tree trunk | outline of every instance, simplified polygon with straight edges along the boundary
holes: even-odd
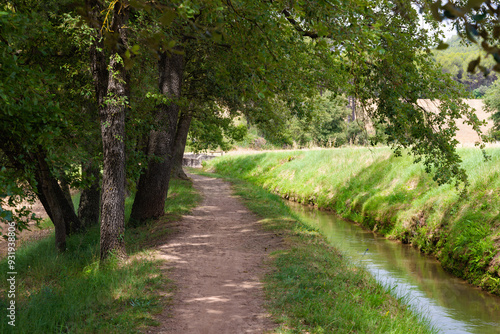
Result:
[[[142,222],[149,219],[156,218],[164,214],[164,208],[169,184],[177,122],[179,111],[179,107],[176,103],[160,104],[155,113],[156,129],[150,132],[147,146],[148,164],[144,171],[141,175],[139,180],[138,187],[132,210],[131,217],[131,222]],[[159,89],[161,93],[174,100],[180,96],[183,77],[184,56],[177,53],[165,53],[160,55],[159,66]]]
[[[65,226],[64,232],[67,236],[78,232],[82,230],[82,226],[81,222],[75,213],[70,196],[69,201],[58,181],[50,172],[50,168],[45,160],[46,156],[45,152],[41,151],[35,155],[34,159],[36,163],[35,179],[38,184],[33,187],[37,189],[37,195],[57,230],[58,221],[56,223],[58,212],[61,212],[63,221]],[[38,189],[39,185],[43,187],[44,183],[46,187],[44,191],[41,191],[44,189]],[[57,204],[57,208],[53,207]]]
[[[100,171],[99,166],[95,165],[91,160],[86,162],[82,163],[82,174],[87,178],[92,178],[91,185],[82,189],[78,211],[78,216],[84,228],[87,228],[98,223],[99,219],[100,203]]]
[[[110,62],[109,66],[110,70],[108,89],[108,95],[112,96],[112,100],[102,107],[100,114],[103,150],[102,206],[101,219],[101,236],[100,240],[101,250],[101,260],[106,259],[112,252],[120,258],[125,257],[124,234],[125,170],[125,105],[123,99],[125,95],[124,78],[125,70],[118,54],[113,54],[110,58]]]
[[[56,247],[60,252],[65,251],[66,247],[66,237],[67,231],[62,206],[61,208],[60,196],[57,195],[57,188],[62,195],[62,193],[57,180],[51,175],[49,167],[45,159],[45,154],[37,154],[35,159],[38,167],[35,173],[35,180],[37,184],[35,188],[38,196],[47,212],[55,228],[55,237]]]
[[[37,196],[40,200],[45,210],[56,227],[55,219],[56,219],[54,211],[61,211],[62,213],[65,226],[65,231],[66,235],[70,235],[78,232],[82,230],[82,225],[80,220],[75,213],[73,209],[70,205],[58,183],[57,179],[56,179],[51,176],[51,179],[46,179],[52,181],[52,177],[55,181],[55,184],[51,184],[50,190],[51,192],[50,197],[55,198],[58,204],[59,209],[55,210],[53,206],[53,202],[49,201],[47,197],[49,196],[45,192],[39,191],[36,192]],[[43,181],[43,179],[40,175],[35,178],[38,185],[42,182],[49,182],[47,181]]]
[[[85,112],[91,114],[92,119],[94,114],[99,115],[99,110],[104,106],[104,99],[107,94],[108,86],[108,78],[109,74],[105,54],[102,50],[104,49],[104,45],[100,29],[99,13],[102,8],[99,2],[92,0],[86,0],[90,24],[95,27],[96,36],[90,48],[91,71],[93,79],[95,95],[95,100],[89,98]],[[78,215],[85,229],[99,222],[99,217],[101,197],[100,188],[101,173],[99,167],[93,158],[82,163],[82,174],[92,179],[90,186],[82,189],[78,211]],[[90,157],[94,157],[98,150],[100,143],[92,142],[89,146],[88,152]]]
[[[127,95],[126,94],[126,74],[123,60],[116,50],[111,55],[108,68],[109,72],[106,100],[100,107],[100,115],[103,150],[103,165],[102,188],[100,254],[101,262],[113,254],[121,259],[126,257],[124,238],[125,226],[124,222],[125,216],[125,141],[125,112]],[[118,46],[126,46],[125,26],[127,22],[128,15],[126,7],[121,7],[121,2],[115,5],[111,31],[119,33]]]
[[[69,183],[64,175],[60,178],[60,186],[64,196],[68,203],[68,204],[72,210],[72,211],[76,211],[75,210],[71,195]]]
[[[81,222],[75,212],[73,205],[68,202],[64,193],[57,183],[57,187],[54,187],[57,197],[61,205],[62,210],[66,227],[66,231],[67,235],[69,235],[80,232],[82,230],[82,226]]]
[[[81,221],[75,212],[75,208],[73,202],[70,191],[70,187],[64,175],[59,181],[60,187],[56,187],[56,193],[60,199],[60,203],[62,204],[63,214],[66,226],[66,234],[70,235],[81,231],[83,227]],[[62,197],[60,196],[62,192]]]
[[[178,178],[186,180],[189,179],[185,173],[182,168],[182,162],[186,143],[190,125],[192,117],[192,112],[190,111],[182,112],[178,123],[176,135],[174,143],[174,152],[172,168],[172,172],[171,174],[173,178]]]

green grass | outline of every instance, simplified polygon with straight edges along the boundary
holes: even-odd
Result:
[[[446,269],[476,285],[496,294],[500,294],[500,191],[500,149],[487,149],[491,159],[485,163],[482,153],[477,149],[459,149],[469,176],[470,184],[467,197],[462,196],[452,185],[438,186],[420,164],[414,164],[409,156],[395,157],[388,148],[343,148],[330,150],[278,152],[236,156],[228,155],[208,162],[206,167],[221,174],[243,179],[265,188],[285,198],[337,212],[344,217],[358,222],[391,238],[412,244],[423,252],[436,255]]]
[[[260,187],[232,178],[231,181],[237,194],[243,199],[248,208],[260,216],[262,225],[285,239],[285,249],[273,252],[269,263],[271,270],[267,275],[265,281],[265,289],[268,307],[276,321],[280,324],[277,333],[430,333],[435,331],[430,328],[428,322],[408,309],[402,301],[395,298],[384,288],[374,281],[372,276],[363,269],[355,266],[335,248],[329,245],[317,231],[302,223],[290,210],[277,195],[271,194]]]
[[[16,253],[16,325],[15,329],[8,325],[4,312],[3,319],[0,323],[0,333],[138,333],[147,326],[158,324],[153,317],[164,308],[168,300],[159,296],[158,291],[169,292],[173,287],[172,283],[160,272],[158,264],[151,256],[150,248],[170,231],[168,227],[169,221],[175,220],[195,206],[200,198],[191,187],[191,183],[186,181],[172,180],[169,197],[166,202],[167,215],[158,220],[137,228],[126,228],[126,246],[130,259],[123,264],[112,260],[104,266],[99,266],[99,229],[97,225],[85,233],[69,237],[67,241],[68,250],[62,255],[55,250],[53,235],[41,240],[23,245]],[[5,311],[9,301],[6,294],[7,284],[5,279],[0,282],[1,295],[0,306]],[[7,264],[5,259],[0,262],[2,272],[7,272]]]

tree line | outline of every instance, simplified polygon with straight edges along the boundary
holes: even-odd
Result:
[[[40,200],[54,225],[57,249],[64,252],[66,236],[84,232],[89,225],[100,223],[102,261],[111,256],[126,258],[124,243],[125,225],[124,203],[126,196],[135,195],[129,224],[140,224],[163,215],[171,176],[182,176],[181,162],[189,128],[201,146],[224,141],[225,136],[241,137],[242,129],[232,124],[232,118],[242,115],[262,130],[283,138],[293,136],[288,120],[295,119],[293,127],[305,127],[318,118],[311,110],[324,116],[324,104],[346,96],[354,96],[359,103],[357,118],[367,117],[383,129],[385,138],[398,154],[405,147],[431,171],[438,182],[466,182],[466,176],[454,147],[455,118],[465,117],[479,132],[479,121],[468,107],[458,100],[464,92],[450,78],[443,75],[429,54],[438,39],[418,25],[419,15],[411,1],[314,1],[176,0],[172,1],[116,0],[55,1],[11,0],[0,6],[0,181],[1,218],[5,221],[15,220],[19,229],[24,228],[31,217],[28,209],[8,210],[26,198],[35,197]],[[416,100],[423,96],[441,101],[439,114],[430,113],[419,107]],[[329,140],[323,134],[335,125],[335,119],[316,126],[318,140]],[[81,198],[77,212],[71,205],[69,187],[81,189]],[[434,22],[429,11],[427,20]]]
[[[481,98],[492,84],[498,77],[494,72],[486,76],[482,72],[478,71],[474,73],[468,72],[468,64],[482,54],[482,49],[477,45],[469,41],[464,41],[457,34],[446,41],[449,46],[446,50],[435,50],[432,55],[442,68],[443,72],[450,74],[454,80],[466,87],[467,92],[471,93],[474,98]],[[491,57],[486,60],[486,65],[490,67],[494,66],[495,62]]]

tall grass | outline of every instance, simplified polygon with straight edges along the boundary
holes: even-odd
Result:
[[[324,209],[333,210],[345,217],[358,222],[391,238],[412,244],[423,252],[436,255],[446,269],[476,285],[500,295],[500,149],[487,149],[491,159],[485,162],[481,151],[472,148],[459,150],[471,182],[465,197],[452,185],[438,186],[420,164],[414,164],[409,156],[395,157],[388,148],[344,148],[330,150],[261,153],[256,155],[226,156],[210,161],[206,166],[222,174],[245,179],[272,191],[285,198],[306,204],[312,204]]]
[[[176,219],[196,204],[199,197],[191,187],[190,182],[173,180],[166,204],[167,215],[158,221],[136,228],[127,228],[125,237],[127,250],[131,258],[124,264],[112,259],[105,266],[99,265],[99,226],[92,227],[85,233],[69,237],[67,241],[67,251],[59,254],[55,249],[53,236],[24,245],[16,251],[16,318],[15,327],[8,325],[5,311],[10,300],[7,296],[7,283],[5,279],[0,282],[1,295],[0,306],[3,311],[0,323],[0,333],[138,333],[147,326],[158,324],[153,316],[162,310],[168,300],[160,298],[158,291],[172,288],[168,278],[163,276],[149,250],[156,240],[161,240],[168,231],[168,220]],[[8,272],[6,258],[0,262],[1,272]]]

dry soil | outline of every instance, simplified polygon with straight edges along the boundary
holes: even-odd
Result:
[[[164,311],[158,318],[162,326],[149,328],[148,333],[212,333],[216,334],[259,333],[269,332],[276,327],[263,307],[264,301],[261,280],[266,270],[263,263],[271,250],[278,248],[281,241],[274,233],[263,231],[259,224],[259,219],[245,208],[237,197],[232,195],[229,184],[219,179],[190,175],[196,188],[200,191],[203,197],[203,203],[179,222],[178,229],[165,243],[157,248],[156,257],[164,261],[165,265],[163,269],[169,277],[173,279],[177,287],[174,297],[173,307]]]

